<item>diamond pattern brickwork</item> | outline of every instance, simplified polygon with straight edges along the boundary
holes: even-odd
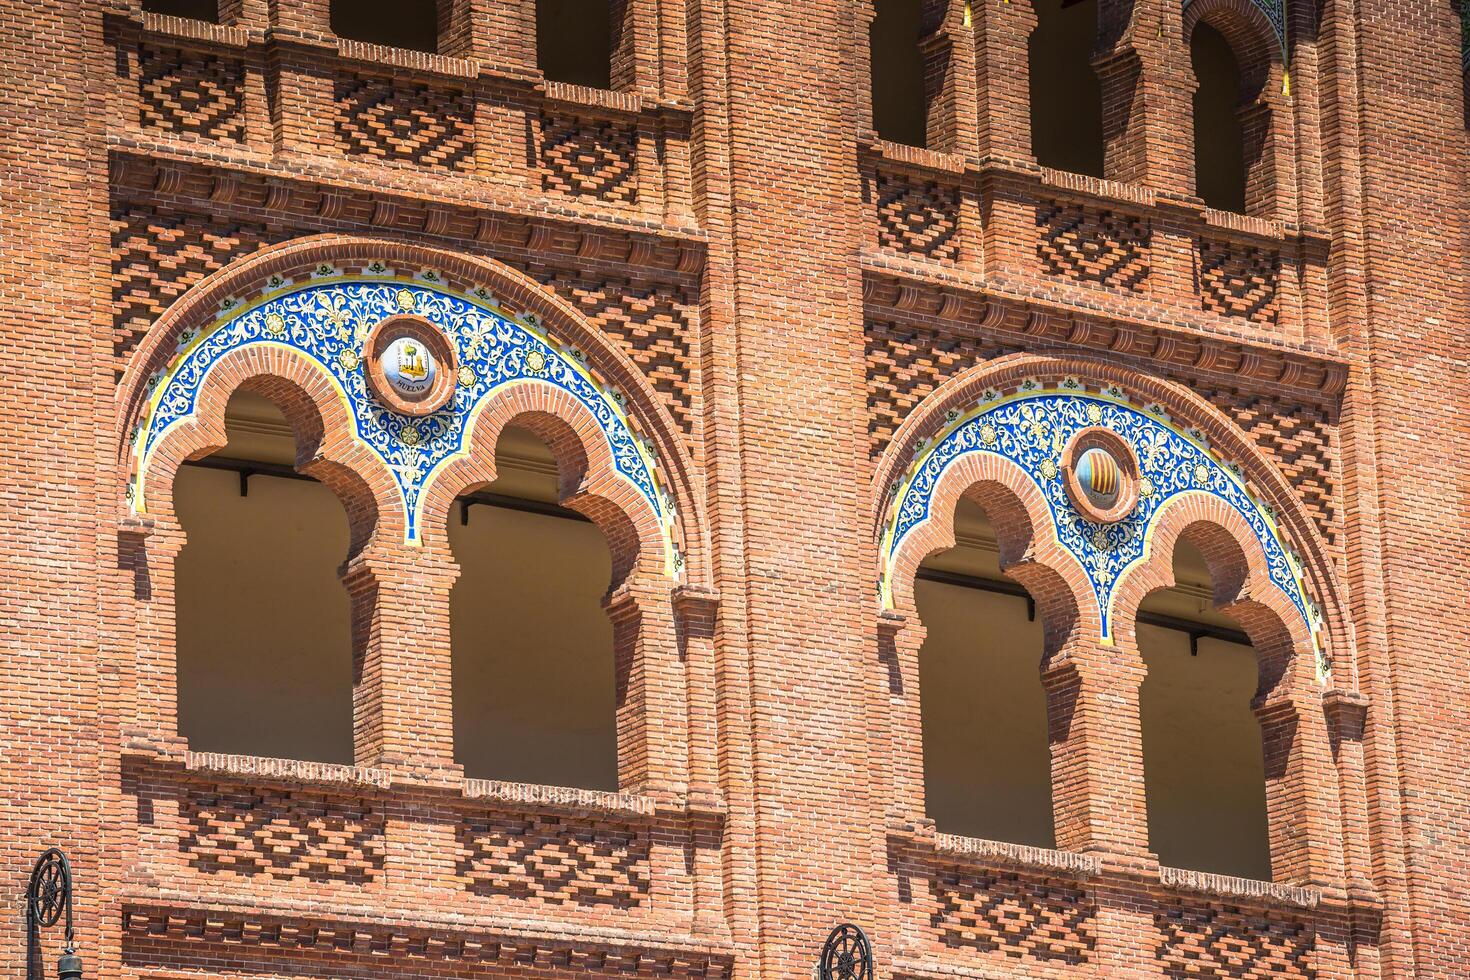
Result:
[[[945,944],[1001,954],[1012,960],[1074,965],[1088,963],[1095,945],[1096,907],[1089,895],[1075,884],[1009,871],[974,871],[956,869],[938,872],[929,883],[938,909],[931,915],[931,924]]]
[[[244,65],[241,59],[179,48],[144,45],[139,48],[139,125],[175,133],[185,133],[227,142],[242,142],[245,137],[245,121],[243,109]]]
[[[1251,246],[1200,239],[1198,243],[1198,285],[1203,309],[1219,315],[1242,318],[1258,323],[1275,325],[1279,313],[1278,288],[1281,266],[1279,253]]]
[[[271,241],[264,225],[244,220],[225,220],[178,212],[143,203],[114,202],[111,218],[111,254],[113,342],[117,373],[120,377],[128,358],[154,321],[186,290],[235,259],[253,252]]]
[[[1238,909],[1173,905],[1155,912],[1155,924],[1159,934],[1155,955],[1167,977],[1206,980],[1316,980],[1312,960],[1316,934],[1309,924],[1284,918],[1244,912]]]
[[[1006,352],[999,345],[983,342],[974,337],[947,330],[901,322],[869,320],[865,337],[869,444],[870,458],[876,461],[891,440],[894,433],[919,402],[948,378],[986,359]]]
[[[352,74],[339,77],[335,86],[336,130],[341,151],[350,158],[373,158],[441,171],[467,172],[473,169],[474,134],[472,101],[468,93],[439,86]]]
[[[459,873],[466,889],[480,895],[506,896],[560,906],[592,906],[637,907],[647,899],[650,883],[650,846],[647,831],[635,826],[541,814],[519,815],[494,813],[466,818],[459,827],[460,854]]]
[[[931,259],[951,261],[958,257],[956,237],[959,229],[960,194],[957,188],[945,186],[935,181],[916,179],[904,175],[879,172],[876,178],[875,204],[878,223],[879,244],[886,248]]]
[[[1137,290],[1150,273],[1149,250],[1151,230],[1147,219],[1076,204],[1044,200],[1037,207],[1038,254],[1047,273],[1091,284],[1123,290]]]
[[[1339,464],[1338,425],[1335,411],[1316,405],[1306,405],[1279,395],[1239,390],[1230,387],[1195,384],[1196,391],[1229,416],[1278,466],[1297,492],[1329,547],[1335,550],[1342,534],[1341,491],[1338,480]]]
[[[570,114],[546,112],[540,116],[538,151],[538,164],[542,190],[607,203],[637,203],[637,132],[634,125]]]
[[[365,884],[379,877],[385,856],[385,820],[381,811],[368,801],[324,796],[305,791],[261,789],[221,785],[187,786],[180,804],[185,827],[179,845],[193,867],[209,873],[230,873],[246,876],[264,875],[276,880],[300,879]]]
[[[570,272],[532,273],[578,307],[584,316],[611,337],[615,338],[665,399],[673,415],[686,434],[692,433],[697,383],[695,357],[692,349],[693,325],[698,314],[697,301],[657,285],[609,279],[589,279]]]

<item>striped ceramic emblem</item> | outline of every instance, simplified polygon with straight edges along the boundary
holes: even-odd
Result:
[[[1094,447],[1084,453],[1077,466],[1077,476],[1079,484],[1092,495],[1105,498],[1113,497],[1119,490],[1122,478],[1121,469],[1116,459],[1103,449]]]

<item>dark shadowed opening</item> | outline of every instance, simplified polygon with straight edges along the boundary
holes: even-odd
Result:
[[[375,44],[434,53],[438,51],[438,14],[435,0],[332,0],[330,14],[330,25],[333,32],[340,37]]]
[[[1260,677],[1256,651],[1234,621],[1214,610],[1209,573],[1199,551],[1182,540],[1174,551],[1176,587],[1151,594],[1140,607],[1140,620],[1151,615],[1215,628],[1192,641],[1188,631],[1140,622],[1136,629],[1139,647],[1147,668],[1140,703],[1150,846],[1163,865],[1260,880],[1271,879],[1264,752],[1261,728],[1251,705]]]
[[[538,0],[536,7],[537,23],[537,62],[546,79],[603,89],[611,88],[612,58],[612,10],[608,0]]]
[[[874,128],[881,139],[912,146],[926,146],[926,125],[925,66],[919,44],[922,27],[922,0],[877,0],[875,17],[870,30],[872,98]]]
[[[216,23],[220,21],[218,5],[216,0],[143,0],[142,8],[146,12]]]
[[[202,463],[182,466],[174,483],[175,510],[187,538],[176,564],[178,730],[193,750],[339,763],[353,762],[351,603],[337,572],[349,551],[349,526],[343,504],[327,486],[294,473],[295,445],[291,430],[277,405],[258,395],[239,391],[229,402],[226,414],[227,445]],[[241,477],[248,464],[257,464],[255,475]]]
[[[1098,0],[1086,0],[1063,7],[1063,0],[1036,0],[1037,24],[1028,45],[1031,101],[1032,152],[1041,166],[1099,177],[1104,175],[1104,146],[1101,85],[1090,63],[1097,34]]]
[[[962,498],[956,512],[956,547],[924,561],[915,583],[916,606],[927,632],[919,657],[926,810],[941,832],[1049,848],[1054,847],[1047,700],[1040,673],[1044,647],[1043,628],[1024,588],[1001,573],[995,534],[981,506]]]
[[[469,777],[606,790],[618,789],[616,674],[612,626],[601,604],[613,571],[607,542],[597,526],[558,506],[557,465],[545,444],[528,429],[507,427],[496,446],[498,480],[480,493],[462,497],[451,511],[448,536],[461,573],[451,592],[451,635],[455,758]]]
[[[1194,28],[1191,44],[1192,62],[1198,85],[1194,98],[1194,127],[1196,170],[1196,193],[1211,208],[1239,213],[1245,213],[1247,176],[1242,125],[1238,114],[1242,96],[1242,80],[1238,61],[1223,35],[1209,25],[1201,23]]]

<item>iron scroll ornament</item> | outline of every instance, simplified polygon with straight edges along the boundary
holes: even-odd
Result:
[[[845,922],[832,930],[824,944],[821,955],[818,980],[873,980],[873,960],[871,944],[861,927]]]
[[[72,894],[72,876],[70,864],[63,852],[53,847],[43,853],[32,868],[26,895],[26,914],[28,930],[27,961],[27,978],[44,978],[44,969],[40,963],[40,930],[54,926],[65,916],[63,956],[57,961],[60,980],[80,980],[82,973],[81,959],[76,954]]]

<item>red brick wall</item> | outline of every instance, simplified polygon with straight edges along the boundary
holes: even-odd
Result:
[[[32,856],[60,842],[77,862],[83,952],[91,975],[804,977],[831,925],[852,919],[872,933],[882,976],[1443,977],[1470,975],[1465,714],[1470,477],[1466,476],[1466,167],[1457,16],[1439,0],[1340,0],[1292,5],[1288,67],[1243,0],[1199,0],[1187,19],[1172,0],[1104,1],[1098,57],[1108,119],[1108,181],[1039,169],[1028,156],[1027,0],[930,3],[934,149],[886,145],[868,132],[868,6],[859,0],[633,0],[621,5],[615,92],[543,82],[534,68],[533,1],[441,0],[453,57],[376,48],[331,37],[323,1],[229,3],[221,26],[157,17],[121,0],[104,4],[10,4],[0,11],[10,66],[0,87],[0,334],[12,367],[0,389],[13,449],[0,476],[6,583],[0,594],[0,870],[16,903]],[[687,573],[677,588],[633,560],[649,529],[625,511],[570,405],[524,396],[482,416],[485,439],[524,409],[609,498],[581,501],[625,559],[608,605],[628,686],[620,711],[621,793],[465,781],[446,758],[448,549],[387,542],[384,496],[325,384],[276,359],[240,357],[212,381],[202,428],[169,444],[174,456],[206,447],[231,383],[269,388],[323,445],[313,467],[351,498],[357,552],[348,570],[364,664],[356,767],[186,753],[172,729],[172,558],[183,539],[164,508],[150,521],[128,517],[118,452],[156,361],[229,295],[249,295],[269,272],[364,261],[375,251],[438,266],[457,284],[490,278],[616,383],[675,484]],[[1186,535],[1211,556],[1270,666],[1258,713],[1266,736],[1275,882],[1249,882],[1161,867],[1147,848],[1137,710],[1142,664],[1125,623],[1115,646],[1101,643],[1040,520],[1035,488],[978,464],[944,493],[978,495],[1046,620],[1057,852],[942,835],[923,817],[916,657],[924,629],[911,607],[879,605],[877,524],[890,485],[950,413],[1031,376],[1119,386],[1200,430],[1271,499],[1319,594],[1335,669],[1325,691],[1300,638],[1275,629],[1230,521],[1204,505],[1160,524],[1160,541]],[[1269,147],[1254,172],[1251,217],[1210,212],[1193,196],[1188,28],[1199,18],[1250,48],[1266,81],[1254,113]],[[1153,561],[1128,586],[1124,610],[1171,573]],[[0,954],[19,976],[20,918],[0,924]],[[490,472],[480,449],[450,472],[467,486]],[[923,532],[924,547],[945,545],[944,515]]]
[[[108,880],[122,874],[101,841],[116,812],[106,806],[117,775],[100,750],[117,728],[103,705],[109,694],[117,646],[103,626],[102,607],[118,605],[106,496],[108,424],[113,387],[104,332],[106,288],[96,276],[106,250],[106,232],[97,220],[106,185],[105,116],[95,110],[105,102],[108,58],[97,13],[81,18],[78,4],[5,4],[0,13],[10,61],[0,105],[0,121],[9,135],[0,151],[0,231],[5,257],[0,276],[0,343],[28,365],[0,381],[0,410],[12,435],[0,487],[0,524],[4,529],[5,586],[0,591],[0,690],[5,691],[0,731],[5,762],[0,768],[0,866],[7,913],[0,924],[0,945],[9,975],[20,976],[24,961],[22,898],[32,862],[50,845],[63,846],[95,897],[81,909],[80,931],[92,938],[89,969],[117,969],[116,920],[103,912]],[[52,964],[60,949],[59,935],[50,935],[43,952]]]

